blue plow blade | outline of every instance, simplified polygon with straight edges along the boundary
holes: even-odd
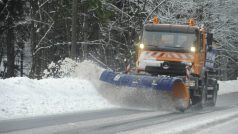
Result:
[[[122,74],[116,73],[110,70],[106,70],[101,74],[100,79],[100,80],[117,86],[137,88],[148,89],[160,90],[165,91],[172,91],[173,87],[175,83],[180,82],[181,84],[182,80],[181,79],[176,77],[172,77],[158,76],[159,77],[143,75],[127,74]]]

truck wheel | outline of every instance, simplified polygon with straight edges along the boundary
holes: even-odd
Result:
[[[200,100],[201,98],[200,103],[200,107],[203,108],[206,106],[207,96],[207,92],[205,84],[201,92],[201,96]]]
[[[196,108],[200,110],[204,108],[207,104],[207,95],[206,88],[203,88],[201,92],[201,95],[199,96],[194,96],[192,100],[192,103],[195,107],[196,105]]]
[[[198,108],[202,108],[201,109],[205,107],[207,102],[207,78],[205,73],[203,77],[205,77],[201,79],[199,83],[200,97],[199,96]]]
[[[196,105],[200,103],[200,97],[197,96],[193,96],[192,99],[192,105]]]
[[[214,92],[213,90],[212,99],[209,101],[208,105],[211,106],[215,106],[216,105],[217,97],[218,88],[218,84],[217,83],[214,87]]]

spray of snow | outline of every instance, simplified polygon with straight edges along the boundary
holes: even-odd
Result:
[[[110,84],[102,83],[104,84],[100,84],[100,87],[96,89],[101,93],[103,97],[107,98],[111,102],[114,104],[119,105],[123,107],[136,109],[151,110],[167,110],[172,111],[170,110],[175,110],[174,107],[173,102],[171,98],[171,94],[164,92],[159,92],[154,90],[142,89],[138,89],[126,87],[115,87],[112,85],[108,85]]]
[[[112,103],[112,104],[121,106],[125,108],[143,109],[144,111],[145,109],[152,110],[174,110],[174,106],[173,102],[171,98],[171,94],[164,92],[160,92],[152,90],[144,89],[138,89],[126,87],[117,87],[113,85],[100,81],[99,78],[101,74],[105,69],[104,69],[100,67],[96,64],[90,61],[85,61],[80,63],[75,67],[75,71],[71,76],[76,78],[89,80],[96,88],[96,89],[101,95]]]
[[[93,84],[99,94],[100,94],[105,98],[112,104],[121,106],[125,108],[147,109],[158,110],[170,110],[174,109],[173,102],[171,99],[171,94],[170,94],[163,92],[153,91],[155,90],[138,89],[126,87],[117,87],[113,85],[109,84],[106,83],[99,80],[101,74],[105,69],[100,67],[95,63],[91,61],[85,61],[78,63],[70,59],[65,59],[64,61],[60,61],[60,67],[56,67],[58,68],[58,74],[59,72],[62,77],[69,76],[75,78],[76,78],[89,81]],[[50,68],[55,68],[55,64],[52,63],[49,67]]]
[[[80,63],[77,63],[79,64],[75,67],[75,71],[71,74],[71,77],[75,77],[81,79],[85,79],[91,81],[92,83],[96,82],[97,84],[99,81],[99,79],[101,74],[105,69],[102,68],[98,66],[98,65],[91,61],[84,61]]]

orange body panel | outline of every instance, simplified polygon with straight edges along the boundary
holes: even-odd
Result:
[[[200,75],[202,70],[205,63],[206,57],[206,34],[203,28],[202,30],[201,28],[200,33],[202,33],[202,41],[200,43],[202,44],[198,44],[202,46],[199,50],[196,51],[193,65],[192,66],[193,70],[194,68],[194,74]]]

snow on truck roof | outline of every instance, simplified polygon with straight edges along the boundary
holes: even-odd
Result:
[[[144,26],[144,30],[149,31],[153,31],[168,32],[176,32],[191,33],[197,33],[195,32],[199,30],[199,27],[195,26],[184,25],[170,24],[156,24],[158,25],[150,24],[145,24]]]

